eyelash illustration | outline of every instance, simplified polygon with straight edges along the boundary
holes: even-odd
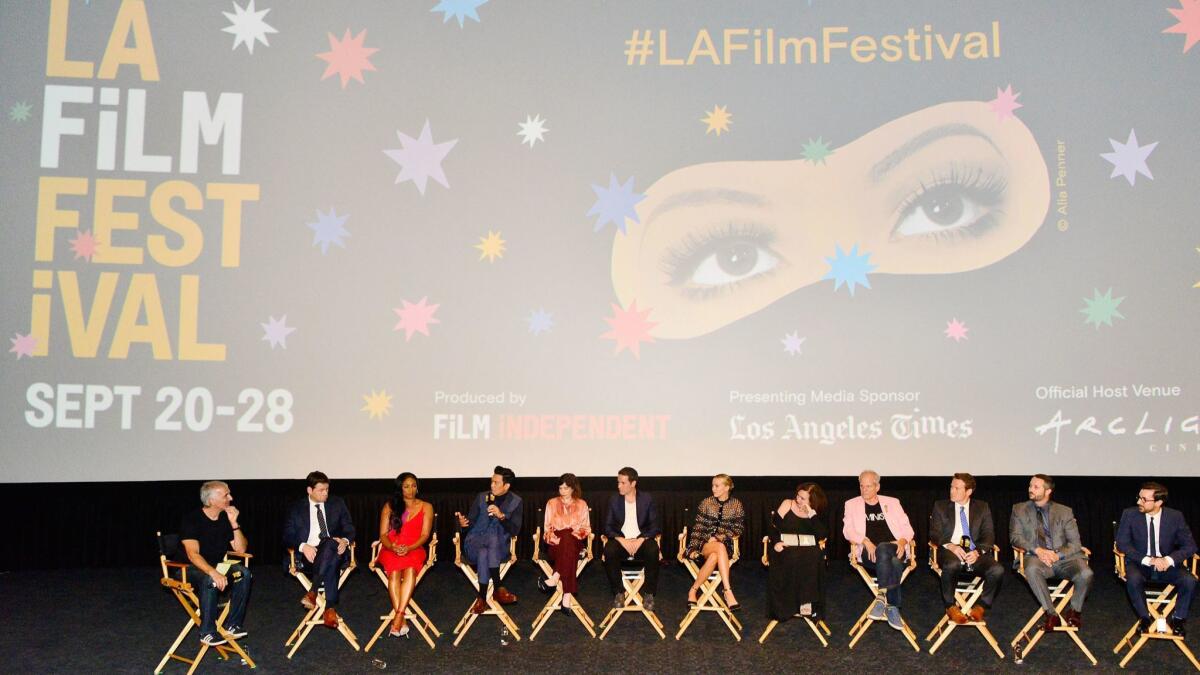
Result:
[[[663,256],[661,269],[667,275],[670,285],[680,288],[681,293],[692,298],[706,298],[723,291],[730,291],[745,281],[771,273],[786,261],[771,247],[777,238],[774,230],[757,224],[730,223],[715,227],[704,233],[686,235],[676,244],[668,249]]]
[[[984,173],[983,168],[968,169],[953,164],[945,175],[934,175],[929,185],[923,181],[917,190],[903,200],[897,211],[899,215],[891,233],[892,242],[912,237],[932,238],[941,241],[956,241],[966,237],[977,237],[994,227],[1003,213],[998,207],[1003,203],[1007,190],[1007,182],[1003,176]]]

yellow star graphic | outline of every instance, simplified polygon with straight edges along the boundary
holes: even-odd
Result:
[[[699,120],[707,124],[706,134],[715,132],[718,137],[723,131],[728,132],[732,116],[724,106],[714,106],[713,111],[707,111],[706,117]]]
[[[505,248],[506,243],[501,237],[500,232],[494,232],[489,230],[487,237],[480,237],[479,243],[473,246],[481,252],[479,260],[481,261],[486,258],[489,262],[493,262],[497,258],[502,258]]]
[[[387,395],[386,390],[381,390],[377,392],[373,389],[370,395],[363,395],[362,397],[366,404],[359,410],[369,412],[369,419],[381,418],[390,413],[392,395]]]

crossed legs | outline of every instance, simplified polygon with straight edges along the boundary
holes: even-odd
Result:
[[[725,602],[733,608],[738,604],[731,588],[729,575],[730,563],[728,552],[724,544],[714,538],[710,538],[701,549],[700,554],[704,561],[700,568],[695,581],[688,592],[688,603],[697,603],[697,593],[701,585],[711,574],[716,569],[720,576],[724,588]]]

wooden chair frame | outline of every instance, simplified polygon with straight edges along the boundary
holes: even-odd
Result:
[[[1133,624],[1113,649],[1113,654],[1118,654],[1128,646],[1129,651],[1118,664],[1122,668],[1151,640],[1165,640],[1173,643],[1188,659],[1196,670],[1200,672],[1200,663],[1185,642],[1183,637],[1174,635],[1169,629],[1166,633],[1155,630],[1142,634],[1138,634],[1138,620]],[[1178,601],[1177,590],[1174,585],[1168,584],[1159,588],[1146,588],[1145,593],[1147,608],[1155,623],[1167,620]],[[1126,582],[1126,558],[1114,541],[1113,548],[1115,571],[1122,583]],[[1195,577],[1200,555],[1193,555],[1186,565]]]
[[[215,650],[222,660],[228,660],[231,652],[237,654],[243,663],[253,668],[257,666],[233,636],[225,632],[223,624],[230,610],[230,604],[226,601],[221,612],[216,619],[216,625],[220,636],[226,640],[226,644],[212,647],[202,643],[198,652],[192,658],[181,656],[176,653],[186,636],[195,628],[200,626],[199,600],[195,588],[187,579],[188,564],[168,560],[166,552],[161,550],[162,532],[156,532],[160,547],[161,586],[169,589],[188,615],[188,619],[176,638],[155,668],[155,675],[161,673],[168,662],[173,659],[189,664],[188,675],[195,671],[210,648]],[[239,558],[243,565],[248,567],[253,554],[228,551],[223,562],[231,562],[230,557]],[[178,570],[180,578],[175,580],[171,576],[171,570]]]
[[[286,657],[290,660],[316,625],[324,625],[322,616],[326,607],[325,588],[317,588],[316,600],[313,608],[308,610],[285,643],[285,647],[292,646]],[[299,581],[306,593],[314,590],[314,583],[296,562],[297,549],[288,548],[289,562],[288,573]],[[352,541],[349,546],[350,556],[349,564],[341,570],[337,580],[338,588],[342,587],[346,579],[357,567],[356,554],[356,544]],[[337,630],[355,651],[361,651],[356,636],[340,614],[338,618]]]
[[[849,633],[852,637],[848,648],[853,649],[858,641],[862,638],[874,623],[881,620],[871,617],[871,611],[883,592],[879,587],[877,579],[859,560],[858,553],[859,546],[852,543],[849,555],[850,566],[855,570],[871,592],[872,600],[850,629]],[[902,585],[911,572],[917,568],[916,541],[909,541],[906,547],[908,562],[901,574],[900,585]],[[900,631],[916,652],[920,653],[921,649],[915,633],[903,618],[901,618],[902,627]]]
[[[1037,625],[1046,612],[1039,604],[1038,608],[1011,642],[1010,645],[1014,653],[1014,662],[1020,665],[1047,632]],[[1074,587],[1070,579],[1053,577],[1046,583],[1057,582],[1049,588],[1051,600],[1054,604],[1056,614],[1061,617],[1074,594]],[[1052,631],[1066,633],[1094,666],[1099,663],[1078,635],[1080,629],[1063,623]],[[1018,574],[1028,582],[1025,569],[1025,557],[1027,550],[1014,546],[1013,551],[1018,564]],[[1089,560],[1092,553],[1085,547],[1083,551]]]
[[[562,607],[563,590],[560,582],[533,622],[529,638],[531,642],[554,614]],[[542,559],[540,555],[542,529],[539,525],[533,536],[533,559],[535,563],[547,577],[554,575],[554,570],[549,561]],[[574,597],[571,612],[579,621],[592,638],[596,637],[594,622],[582,607],[578,599]],[[593,550],[594,534],[590,532],[587,537],[583,554],[577,561],[576,572],[577,578],[592,560],[594,556]]]
[[[488,609],[482,614],[474,614],[471,610],[474,604],[474,599],[452,632],[457,635],[453,645],[457,646],[480,616],[492,615],[497,617],[517,641],[521,640],[517,624],[498,602],[494,600],[493,593],[517,559],[516,547],[518,539],[514,536],[510,538],[509,550],[510,556],[499,568],[499,579],[492,579],[486,592],[486,602]],[[464,574],[478,593],[479,587],[479,579],[475,570],[464,556],[462,548],[462,532],[456,532],[454,537],[455,557],[455,564]]]
[[[969,612],[978,601],[983,592],[984,577],[980,575],[966,580],[960,579],[956,581],[955,600],[960,610],[969,619],[963,624],[958,624],[952,621],[944,614],[924,640],[929,641],[936,639],[929,649],[929,654],[933,655],[954,629],[964,625],[976,628],[1002,660],[1005,656],[998,642],[987,626],[987,621],[973,621],[969,617]],[[932,571],[940,578],[943,572],[937,562],[937,551],[939,546],[929,543],[929,564]],[[999,561],[999,546],[993,545],[993,556]]]
[[[407,606],[405,621],[419,632],[431,649],[435,648],[434,637],[440,637],[441,633],[415,600],[415,592],[424,576],[435,563],[437,559],[436,553],[438,538],[435,530],[427,544],[427,556],[425,564],[416,572],[414,581],[413,594]],[[367,566],[381,581],[386,589],[390,586],[387,574],[377,562],[381,546],[380,540],[372,543],[371,559]],[[395,609],[390,609],[389,613],[380,616],[381,623],[365,647],[363,652],[368,652],[389,626],[395,615]]]
[[[645,607],[643,598],[640,591],[645,582],[645,572],[643,567],[638,569],[621,569],[622,584],[624,588],[625,598],[623,606],[619,608],[611,608],[599,625],[601,632],[597,637],[602,641],[623,614],[631,612],[638,613],[644,616],[657,633],[661,639],[665,639],[664,625],[655,612]],[[608,538],[605,534],[601,536],[602,562],[604,561],[603,551],[607,544]],[[655,540],[659,547],[659,561],[663,560],[661,545],[661,535],[656,535]]]
[[[719,572],[715,570],[701,584],[698,602],[687,611],[674,638],[679,640],[695,619],[703,612],[714,612],[721,618],[736,640],[740,642],[742,626],[721,595],[717,593],[721,584]],[[686,544],[688,529],[686,525],[678,536],[679,543],[677,559],[694,579],[698,579],[699,567],[696,562],[686,556]],[[737,563],[740,558],[740,537],[734,537],[733,542],[733,554],[730,560],[731,566]]]
[[[820,616],[815,622],[812,617],[796,613],[795,618],[802,618],[824,647],[829,647],[825,636],[831,636],[831,630]],[[769,536],[763,536],[763,550],[761,561],[764,567],[769,567],[769,554],[770,540]],[[780,620],[772,619],[768,624],[758,640],[759,644],[763,644],[771,632],[778,626]],[[823,553],[826,545],[826,539],[821,539],[818,543]]]

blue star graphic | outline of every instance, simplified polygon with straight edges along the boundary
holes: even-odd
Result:
[[[317,222],[307,223],[308,227],[314,231],[313,245],[321,245],[323,255],[327,253],[329,245],[334,244],[345,249],[345,244],[342,238],[351,235],[343,226],[350,215],[337,216],[335,208],[331,208],[330,214],[324,214],[317,210]]]
[[[539,335],[544,332],[549,331],[553,326],[553,320],[552,315],[543,309],[539,308],[538,310],[533,311],[527,319],[529,326],[529,332],[535,335]]]
[[[477,22],[481,22],[476,9],[486,3],[489,0],[439,0],[438,4],[431,9],[431,12],[444,12],[443,23],[448,22],[452,16],[457,19],[461,29],[464,26],[464,18],[470,18]]]
[[[634,206],[645,198],[645,194],[636,194],[633,190],[634,179],[632,175],[623,185],[619,185],[614,172],[610,177],[610,182],[608,188],[592,184],[592,189],[596,192],[597,200],[588,212],[586,216],[599,215],[594,227],[594,231],[599,231],[607,223],[614,223],[622,234],[626,233],[626,217],[636,223],[640,223]]]
[[[871,288],[867,274],[878,267],[869,262],[870,253],[858,254],[858,244],[854,245],[848,254],[843,252],[839,245],[835,245],[836,257],[825,257],[825,261],[830,264],[830,270],[823,276],[821,280],[835,279],[835,291],[839,289],[843,283],[848,284],[848,290],[853,298],[857,284],[869,289]]]

